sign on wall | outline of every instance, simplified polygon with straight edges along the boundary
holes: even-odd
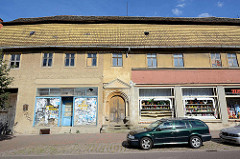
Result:
[[[74,124],[75,126],[80,125],[96,125],[97,107],[97,98],[95,97],[88,98],[78,97],[80,98],[75,98],[74,113]]]

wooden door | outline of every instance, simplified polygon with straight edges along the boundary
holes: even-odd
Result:
[[[119,96],[115,96],[111,98],[110,101],[110,122],[115,122],[117,123],[122,122],[125,117],[125,102],[123,98]]]

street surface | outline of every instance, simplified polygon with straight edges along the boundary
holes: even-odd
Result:
[[[231,151],[211,152],[202,151],[190,152],[155,152],[143,151],[145,152],[131,153],[127,153],[107,154],[89,154],[69,155],[62,155],[34,156],[12,156],[2,157],[2,159],[53,159],[69,159],[67,158],[74,159],[124,159],[153,159],[230,159],[239,159],[240,152],[238,151]]]
[[[202,147],[198,149],[193,149],[188,146],[190,145],[171,145],[157,146],[147,152],[136,147],[129,147],[126,141],[126,137],[127,133],[113,133],[91,134],[70,134],[48,135],[33,135],[11,136],[4,138],[0,139],[0,158],[26,159],[31,158],[51,158],[55,159],[68,158],[82,158],[86,159],[97,158],[109,159],[116,158],[135,158],[139,159],[144,158],[157,158],[161,159],[182,158],[186,159],[189,158],[199,158],[203,159],[208,158],[213,158],[222,159],[220,158],[230,159],[239,158],[240,154],[240,146],[226,143],[222,143],[218,136],[219,131],[211,131],[213,139],[208,142],[204,142]]]

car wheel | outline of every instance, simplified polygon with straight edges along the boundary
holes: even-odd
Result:
[[[202,145],[202,141],[200,137],[196,136],[192,136],[189,141],[190,146],[193,148],[200,148]]]
[[[151,139],[147,137],[145,137],[141,139],[140,142],[140,147],[145,150],[148,150],[152,148],[153,143]]]

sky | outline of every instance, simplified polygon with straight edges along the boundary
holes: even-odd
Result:
[[[67,15],[90,16],[133,16],[156,17],[210,17],[212,16],[217,17],[240,18],[240,0],[0,0],[0,18],[5,22],[20,18],[26,18],[39,17],[61,15]]]

